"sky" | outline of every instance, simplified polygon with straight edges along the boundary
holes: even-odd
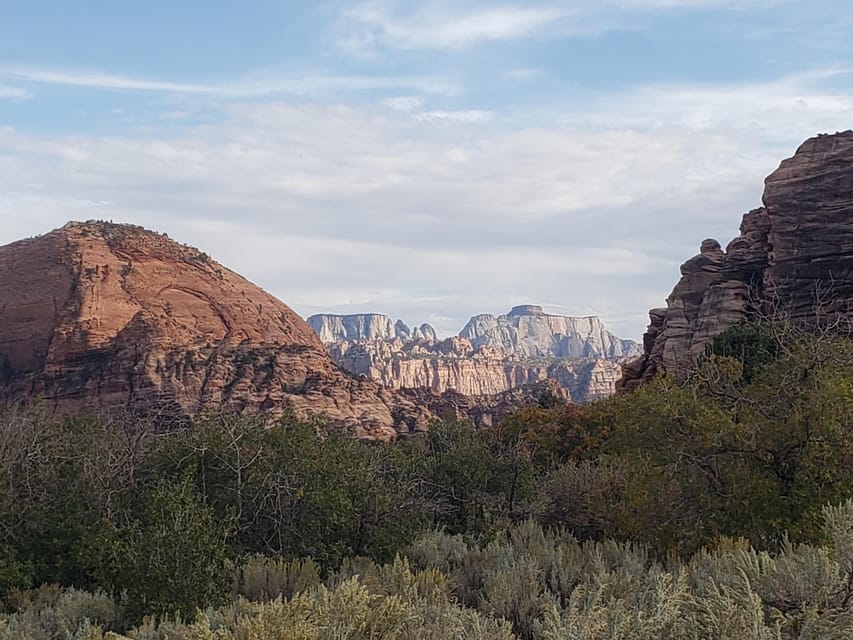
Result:
[[[443,336],[457,333],[473,313],[503,313],[515,304],[542,304],[551,313],[600,316],[617,336],[638,339],[647,325],[649,308],[663,306],[685,262],[709,236],[724,244],[737,235],[741,214],[760,205],[764,179],[809,136],[853,128],[853,9],[848,0],[619,0],[397,1],[149,0],[145,2],[4,0],[0,4],[0,244],[48,232],[70,220],[100,219],[138,224],[199,248],[277,296],[301,314],[380,312],[413,324],[430,321]]]

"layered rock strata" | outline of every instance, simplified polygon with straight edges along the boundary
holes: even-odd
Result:
[[[520,407],[539,404],[544,398],[553,399],[568,403],[571,399],[567,390],[556,380],[544,380],[537,383],[511,389],[497,394],[481,396],[467,395],[452,391],[438,393],[428,388],[401,389],[401,393],[418,404],[427,408],[442,420],[446,421],[467,420],[481,428],[487,428],[498,424],[504,418],[515,411]]]
[[[473,316],[459,334],[460,337],[468,339],[474,347],[486,346],[493,347],[504,356],[520,358],[543,357],[565,359],[596,358],[622,358],[639,354],[638,345],[633,341],[619,339],[606,329],[597,316],[573,317],[546,314],[540,306],[532,305],[515,306],[508,314],[496,317],[489,314]]]
[[[639,354],[638,344],[617,338],[607,331],[597,317],[575,318],[545,314],[540,306],[524,305],[515,308],[506,315],[496,317],[488,314],[473,316],[458,336],[439,341],[421,334],[408,337],[388,332],[377,340],[375,327],[394,327],[392,319],[375,314],[352,316],[313,316],[308,321],[325,341],[334,361],[350,372],[368,377],[394,389],[427,388],[439,393],[448,391],[468,396],[500,394],[527,385],[536,385],[548,380],[556,380],[566,388],[574,401],[585,402],[611,395],[622,372],[618,360]],[[363,327],[362,332],[331,331],[335,327]]]
[[[697,359],[715,336],[739,322],[757,318],[773,319],[807,327],[848,326],[853,318],[853,131],[819,136],[805,142],[766,179],[762,207],[743,215],[739,236],[730,242],[724,252],[715,240],[704,240],[699,254],[682,265],[681,278],[668,298],[666,308],[652,309],[642,357],[626,365],[621,386],[630,389],[664,371],[684,378],[695,366]]]
[[[410,328],[401,320],[393,321],[390,317],[380,314],[361,314],[343,315],[320,314],[307,317],[307,323],[315,332],[323,343],[334,343],[359,340],[393,340],[397,338],[405,341],[418,340],[436,340],[435,330],[428,324],[424,323],[420,327]]]
[[[199,251],[138,227],[100,223],[73,223],[43,236],[0,247],[0,401],[39,400],[50,410],[63,414],[123,407],[188,416],[211,410],[266,413],[272,418],[290,410],[303,417],[319,414],[359,436],[382,438],[425,428],[434,415],[408,399],[372,381],[355,377],[337,367],[312,329],[286,305]]]

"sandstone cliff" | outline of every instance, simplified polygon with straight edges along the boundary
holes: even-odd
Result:
[[[489,314],[478,315],[471,318],[459,335],[470,340],[473,346],[489,346],[506,356],[519,358],[544,357],[568,359],[591,358],[619,358],[639,355],[639,347],[634,341],[621,340],[605,329],[599,318],[594,316],[582,317],[571,317],[545,314],[542,307],[534,305],[521,305],[513,308],[508,314],[496,317]]]
[[[428,324],[424,324],[411,330],[402,320],[393,321],[390,317],[380,314],[361,314],[343,315],[317,314],[307,318],[307,323],[315,332],[323,343],[334,343],[347,341],[368,340],[392,340],[396,338],[407,341],[414,340],[436,340],[435,330]]]
[[[0,247],[0,400],[40,400],[60,414],[107,407],[128,407],[172,412],[185,416],[222,408],[243,412],[264,411],[274,416],[291,409],[299,415],[322,414],[360,436],[388,438],[396,434],[424,428],[432,415],[408,399],[369,380],[355,378],[337,367],[312,329],[286,305],[198,251],[137,227],[100,223],[71,223],[46,235]]]
[[[716,240],[703,241],[698,255],[681,266],[681,278],[667,300],[667,308],[652,309],[642,357],[626,365],[622,385],[629,389],[663,370],[683,377],[695,366],[696,360],[713,337],[737,323],[758,317],[784,320],[799,325],[834,325],[838,319],[853,319],[853,131],[831,135],[822,135],[808,140],[766,180],[762,207],[744,215],[739,234],[723,251]]]
[[[439,393],[427,388],[401,389],[401,393],[418,404],[427,408],[441,419],[449,421],[458,420],[468,420],[478,427],[485,428],[498,424],[502,419],[522,406],[538,404],[546,396],[566,402],[571,402],[568,392],[560,383],[554,380],[546,380],[536,383],[510,389],[501,393],[482,396],[466,395],[453,391]]]
[[[470,320],[459,336],[439,341],[423,332],[407,334],[389,331],[394,325],[390,318],[376,314],[353,316],[313,316],[309,322],[327,346],[334,360],[347,371],[368,377],[394,389],[428,388],[438,393],[449,391],[468,396],[500,394],[519,387],[554,379],[565,387],[574,401],[584,402],[611,395],[622,372],[617,359],[640,353],[637,343],[618,339],[605,329],[597,317],[575,318],[545,314],[540,307],[526,305],[514,308],[507,316],[477,315]]]

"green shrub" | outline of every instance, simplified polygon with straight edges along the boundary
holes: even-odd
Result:
[[[227,540],[231,532],[231,525],[216,518],[187,482],[175,485],[164,481],[155,487],[146,502],[141,519],[121,528],[105,527],[97,541],[93,571],[113,594],[120,597],[130,620],[138,620],[148,614],[164,615],[171,614],[192,615],[196,609],[225,602],[231,581]]]

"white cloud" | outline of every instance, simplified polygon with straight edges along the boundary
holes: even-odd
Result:
[[[705,9],[710,8],[743,9],[764,8],[789,3],[793,0],[604,0],[604,4],[614,5],[623,8],[654,10],[677,9]]]
[[[382,75],[331,75],[320,72],[302,72],[296,73],[271,70],[253,73],[237,80],[218,84],[173,82],[80,70],[0,66],[0,75],[20,81],[107,90],[159,92],[195,95],[210,95],[227,98],[248,98],[281,95],[304,95],[384,89],[403,89],[416,90],[423,93],[452,95],[459,92],[458,84],[453,80],[437,75],[386,76]]]
[[[492,120],[494,114],[492,111],[480,110],[459,110],[453,111],[437,110],[421,112],[417,114],[417,119],[424,122],[432,124],[469,124],[484,123]]]
[[[609,96],[594,106],[581,122],[575,115],[567,117],[566,122],[596,127],[637,128],[657,128],[665,126],[679,126],[691,131],[715,131],[738,130],[747,134],[786,140],[815,132],[837,128],[846,129],[844,121],[853,122],[853,98],[847,91],[824,88],[824,81],[848,74],[845,69],[827,68],[791,75],[768,82],[719,84],[656,84],[624,91],[621,95]]]
[[[382,100],[382,104],[396,111],[405,112],[411,112],[420,108],[424,102],[422,98],[414,96],[399,96]]]
[[[23,89],[17,87],[7,86],[0,84],[0,99],[22,99],[30,97],[30,93]]]
[[[547,77],[548,74],[543,69],[529,68],[518,68],[509,70],[506,72],[506,76],[512,80],[521,81],[527,81],[539,79]]]
[[[344,11],[345,35],[344,42],[347,47],[358,50],[368,50],[376,46],[400,49],[431,49],[460,48],[481,42],[513,39],[529,36],[554,22],[571,16],[574,12],[565,8],[531,8],[523,6],[481,7],[467,10],[424,3],[420,10],[409,14],[393,11],[386,5],[365,5]]]
[[[615,29],[635,29],[637,17],[662,11],[720,9],[750,9],[765,8],[788,3],[793,0],[583,0],[569,3],[544,0],[537,2],[508,2],[497,6],[491,2],[424,0],[415,4],[398,1],[386,0],[359,5],[342,11],[339,19],[340,35],[339,44],[346,49],[367,54],[383,49],[416,50],[455,50],[483,43],[538,37],[560,37],[584,35]]]
[[[0,74],[21,80],[32,82],[72,86],[105,88],[126,90],[159,91],[186,93],[220,93],[227,91],[222,87],[202,84],[180,83],[131,78],[117,75],[83,71],[42,69],[19,67],[0,67]]]
[[[723,243],[736,234],[741,213],[759,204],[763,178],[808,135],[848,127],[853,118],[849,98],[820,88],[820,73],[751,86],[651,86],[562,107],[560,125],[515,128],[505,117],[454,116],[443,121],[478,122],[478,126],[433,126],[413,112],[335,104],[228,103],[222,121],[112,136],[29,136],[8,127],[0,129],[0,243],[50,230],[71,218],[103,218],[139,223],[196,245],[293,305],[300,312],[374,310],[419,322],[438,315],[444,331],[458,330],[471,313],[504,311],[517,302],[540,302],[566,313],[599,313],[620,335],[640,337],[647,308],[660,305],[678,276],[677,264],[690,256],[703,238],[716,236]]]

